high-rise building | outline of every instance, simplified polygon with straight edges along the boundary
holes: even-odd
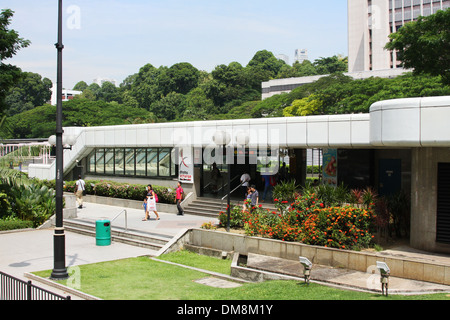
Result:
[[[294,62],[297,61],[300,63],[301,63],[306,60],[308,60],[308,50],[306,49],[296,49],[295,52],[295,57]]]
[[[115,86],[117,86],[117,81],[113,79],[104,78],[100,78],[100,77],[95,79],[92,81],[100,86],[102,86],[103,83],[108,82],[112,83]]]
[[[282,60],[287,64],[289,65],[289,57],[287,55],[283,54],[280,54],[276,55],[276,58],[280,60]]]
[[[418,16],[426,16],[436,13],[437,10],[444,10],[450,7],[450,0],[348,0],[348,54],[349,72],[392,69],[398,68],[399,64],[396,54],[383,48],[389,40],[388,35],[397,31],[406,23],[417,20]]]

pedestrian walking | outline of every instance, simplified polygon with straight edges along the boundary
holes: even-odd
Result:
[[[76,199],[78,204],[78,208],[81,209],[83,206],[83,197],[85,193],[85,182],[81,177],[81,175],[79,175],[75,187],[75,191]]]
[[[181,203],[184,197],[184,191],[181,185],[181,182],[178,182],[176,192],[176,197],[175,201],[177,205],[178,213],[177,215],[184,215],[184,212],[181,206]]]
[[[249,183],[251,179],[250,175],[246,172],[243,174],[242,175],[240,179],[241,185],[242,194],[243,192],[244,196],[246,196],[248,192],[246,191],[248,191]]]
[[[157,210],[156,204],[157,200],[157,196],[152,187],[153,186],[149,184],[147,187],[147,197],[146,214],[145,219],[144,217],[143,221],[149,220],[150,212],[151,211],[153,211],[157,217],[156,220],[159,220],[160,218],[158,213]]]

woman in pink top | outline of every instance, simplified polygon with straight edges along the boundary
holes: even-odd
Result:
[[[183,210],[181,206],[181,202],[183,198],[183,194],[184,192],[181,186],[181,182],[178,182],[177,188],[176,191],[176,201],[178,212],[177,216],[178,215],[184,215],[184,214]]]

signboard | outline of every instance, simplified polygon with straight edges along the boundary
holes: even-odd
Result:
[[[178,160],[179,168],[179,181],[183,183],[194,183],[194,165],[192,152],[192,148],[188,147],[180,147],[178,151],[179,157],[179,162]]]
[[[323,149],[323,183],[326,184],[336,186],[337,184],[337,159],[338,161],[337,153],[337,149]]]

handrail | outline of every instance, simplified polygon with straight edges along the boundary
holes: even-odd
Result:
[[[235,191],[240,187],[241,187],[243,183],[244,182],[240,183],[237,187],[232,190],[231,190],[229,194],[231,194]],[[221,198],[222,202],[228,195],[228,192],[224,197]]]
[[[123,213],[125,213],[125,230],[126,232],[128,228],[127,223],[128,218],[127,215],[127,210],[125,209],[123,209],[120,213],[115,216],[111,221],[112,222],[116,219]]]
[[[244,182],[241,182],[240,184],[228,193],[223,197],[221,199],[221,211],[224,211],[222,210],[223,208],[223,203],[224,199],[228,197],[228,195],[230,195],[239,188],[241,187]],[[230,183],[231,185],[231,180]]]
[[[227,183],[224,183],[226,179],[222,179],[222,184],[221,188],[218,189],[218,191],[221,191],[224,187],[228,185],[228,181],[225,182]],[[230,187],[232,183],[232,182],[241,176],[239,175],[237,175],[231,179],[230,180]]]

